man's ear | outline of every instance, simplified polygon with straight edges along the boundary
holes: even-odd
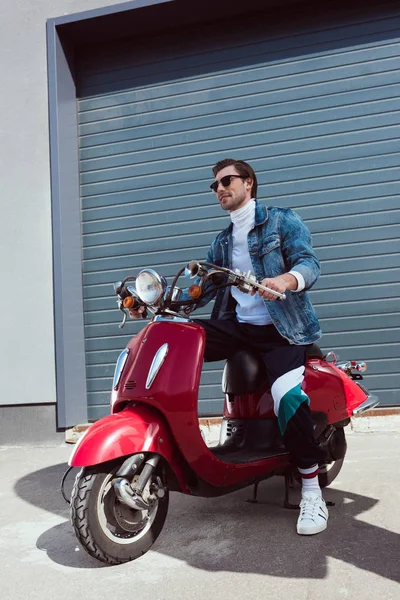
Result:
[[[247,189],[251,190],[253,186],[253,181],[250,177],[246,179],[245,182]]]

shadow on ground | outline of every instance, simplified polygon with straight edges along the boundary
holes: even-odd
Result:
[[[324,578],[327,574],[327,558],[331,557],[395,581],[400,581],[399,556],[400,538],[398,534],[365,522],[362,515],[377,504],[377,499],[335,489],[325,489],[325,498],[336,503],[330,510],[329,530],[319,535],[305,538],[295,534],[297,511],[283,510],[282,505],[284,487],[282,477],[259,484],[259,504],[250,504],[245,501],[251,494],[250,488],[215,499],[193,498],[177,494],[171,494],[170,508],[165,527],[152,549],[156,552],[181,560],[198,569],[242,573],[255,573],[294,578]],[[65,566],[83,569],[99,568],[103,565],[89,556],[79,547],[69,522],[69,508],[61,496],[59,484],[67,465],[59,464],[30,474],[16,482],[16,492],[21,498],[43,509],[66,518],[65,522],[49,529],[38,538],[36,547],[46,552],[52,561]],[[70,494],[76,469],[66,479],[66,493]],[[295,489],[293,500],[300,493]]]

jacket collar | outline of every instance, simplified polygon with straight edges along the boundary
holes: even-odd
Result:
[[[268,211],[267,207],[256,199],[255,201],[256,205],[255,214],[255,226],[261,225],[265,223],[268,219]]]

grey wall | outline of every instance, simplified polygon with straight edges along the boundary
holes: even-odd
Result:
[[[0,232],[0,274],[1,282],[0,307],[0,405],[47,403],[55,403],[55,370],[53,312],[51,219],[46,50],[46,19],[116,4],[110,1],[98,0],[43,0],[33,3],[28,0],[17,2],[7,1],[1,3],[2,14],[0,24],[0,71],[2,75],[2,92],[0,96],[0,177],[1,186],[0,205],[1,209]]]

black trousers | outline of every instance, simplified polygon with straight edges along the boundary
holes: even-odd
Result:
[[[301,384],[304,378],[304,374],[306,355],[306,346],[293,345],[280,335],[274,325],[258,326],[239,322],[234,318],[225,320],[205,319],[193,319],[204,328],[206,335],[205,361],[209,362],[227,359],[238,350],[247,348],[258,352],[264,360],[268,373],[275,410],[285,445],[291,456],[293,462],[300,468],[308,468],[316,464],[325,462],[325,452],[318,445],[315,440],[313,423],[311,417],[308,398],[301,388]]]

